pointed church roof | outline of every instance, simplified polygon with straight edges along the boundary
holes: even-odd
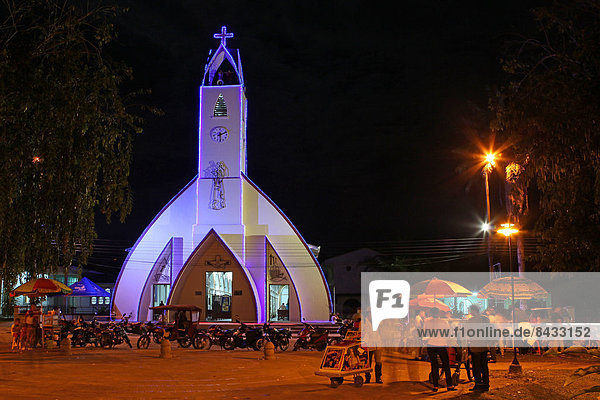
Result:
[[[238,77],[240,85],[244,85],[242,68],[240,55],[238,49],[228,49],[226,43],[226,38],[233,38],[233,33],[226,33],[226,26],[222,26],[220,34],[214,34],[213,37],[221,39],[221,43],[210,59],[205,67],[205,73],[202,81],[202,85],[212,85],[213,79],[222,63],[226,60],[230,63]]]

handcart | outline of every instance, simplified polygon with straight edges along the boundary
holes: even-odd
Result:
[[[371,364],[370,350],[361,347],[360,338],[360,332],[353,331],[349,331],[345,340],[334,345],[328,346],[325,350],[319,370],[315,372],[315,375],[324,376],[329,378],[331,387],[336,388],[343,383],[345,377],[353,376],[354,380],[354,387],[361,387],[364,383],[365,379],[361,375],[373,372]]]

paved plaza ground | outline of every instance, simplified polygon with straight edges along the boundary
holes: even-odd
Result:
[[[460,398],[487,399],[530,398],[560,399],[569,397],[576,389],[564,390],[562,385],[567,375],[577,367],[590,365],[593,360],[577,358],[564,359],[535,356],[523,357],[524,377],[511,379],[506,373],[511,357],[505,357],[496,364],[489,364],[492,371],[492,390],[484,394],[472,394],[468,390],[472,385],[466,381],[466,372],[461,373],[462,382],[457,392],[449,393],[442,389],[434,395],[426,382],[430,364],[413,360],[403,353],[389,352],[384,357],[384,385],[371,384],[358,388],[345,384],[336,389],[330,388],[328,379],[313,375],[320,363],[321,353],[315,351],[277,352],[275,360],[263,360],[260,352],[244,350],[229,351],[217,350],[203,351],[172,346],[173,359],[159,359],[159,345],[153,345],[147,350],[130,349],[125,344],[113,349],[91,348],[74,348],[71,356],[66,356],[59,350],[10,351],[8,325],[3,323],[0,327],[0,399],[70,399],[76,398],[95,399],[269,399],[322,399],[332,398],[355,399],[437,399]]]

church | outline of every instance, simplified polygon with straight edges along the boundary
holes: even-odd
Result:
[[[244,79],[239,50],[227,48],[227,40],[234,36],[223,27],[214,37],[221,42],[207,63],[199,91],[198,174],[166,204],[148,225],[129,252],[116,282],[111,303],[112,312],[118,316],[131,313],[132,320],[145,321],[155,317],[149,307],[165,304],[191,304],[201,308],[200,321],[231,321],[237,318],[247,322],[284,321],[329,321],[332,305],[327,283],[315,255],[291,222],[270,198],[247,177],[246,140],[247,104]]]

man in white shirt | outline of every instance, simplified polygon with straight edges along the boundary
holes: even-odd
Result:
[[[431,372],[434,392],[438,392],[439,376],[439,370],[438,357],[440,358],[446,381],[448,391],[452,391],[456,390],[453,384],[449,361],[447,346],[448,346],[448,339],[440,335],[439,332],[445,332],[449,333],[451,328],[447,321],[439,318],[439,310],[433,307],[430,311],[430,318],[426,319],[424,323],[423,329],[438,332],[438,335],[432,334],[427,340],[427,351],[431,365]]]

